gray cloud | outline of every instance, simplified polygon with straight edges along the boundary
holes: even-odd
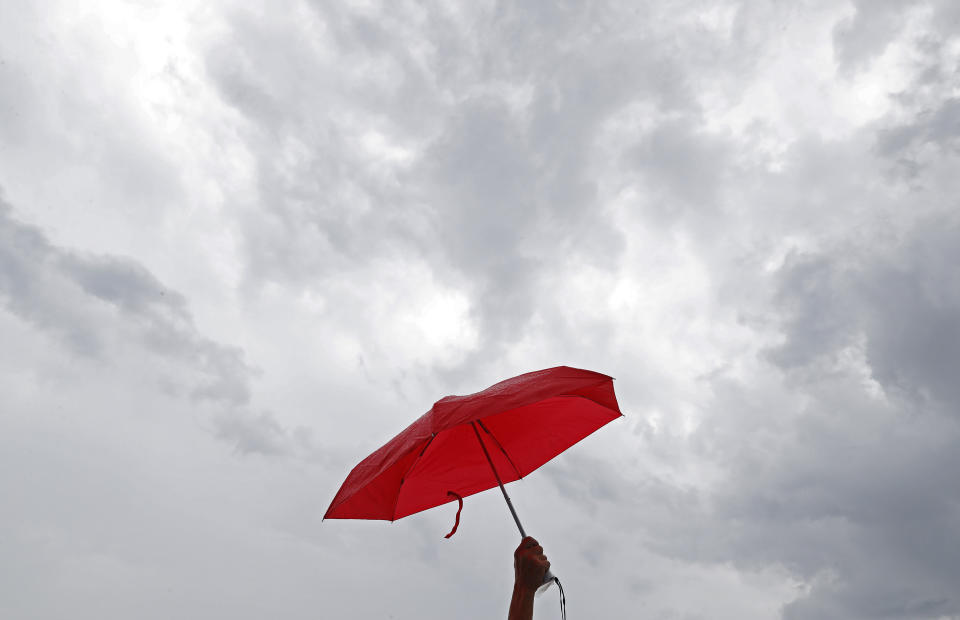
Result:
[[[645,33],[635,33],[618,17],[620,8],[602,3],[582,9],[500,7],[483,18],[481,30],[464,28],[461,15],[430,9],[421,14],[387,10],[378,22],[344,7],[319,3],[312,5],[326,29],[324,56],[308,50],[298,27],[277,19],[255,21],[237,13],[229,37],[211,49],[207,64],[223,98],[245,114],[256,148],[259,193],[246,224],[250,276],[254,282],[265,278],[324,288],[325,274],[357,271],[381,258],[426,255],[440,279],[468,295],[483,345],[461,364],[462,373],[497,357],[543,309],[538,301],[543,292],[544,276],[556,265],[582,260],[606,269],[615,268],[625,246],[623,236],[598,207],[596,135],[603,123],[625,106],[647,101],[672,113],[697,109],[680,64]],[[699,184],[681,182],[682,169],[712,174],[701,165],[718,152],[709,147],[696,163],[678,159],[702,152],[694,136],[678,135],[685,143],[665,142],[646,150],[651,157],[676,156],[672,162],[645,166],[657,179],[676,169],[672,187],[687,192]],[[408,163],[373,161],[361,144],[370,129],[410,150]],[[371,68],[347,82],[332,84],[334,65],[356,62]],[[595,52],[588,55],[564,48],[564,37],[551,28],[588,38]],[[283,57],[265,48],[280,35],[289,41]],[[579,11],[604,27],[580,33]],[[311,146],[292,158],[285,155],[294,141],[308,141]],[[267,98],[284,101],[282,119],[272,113]],[[414,49],[405,43],[412,37],[423,42]],[[465,40],[453,41],[449,33],[458,31]],[[700,201],[713,186],[703,183]],[[489,87],[474,89],[477,78]],[[557,56],[562,62],[537,61]]]
[[[958,555],[956,517],[957,490],[949,473],[957,464],[952,452],[958,438],[955,424],[948,422],[888,418],[879,411],[854,412],[855,403],[828,401],[816,404],[824,411],[809,412],[800,420],[783,426],[773,423],[767,431],[774,444],[765,450],[765,445],[744,446],[726,492],[720,495],[720,513],[727,520],[730,536],[721,556],[731,553],[737,562],[782,563],[813,585],[808,595],[787,606],[784,617],[799,618],[885,617],[922,618],[957,613],[959,603],[953,595]],[[936,613],[925,615],[914,608],[937,600]],[[775,445],[776,463],[763,455]]]
[[[270,413],[264,413],[255,416],[251,415],[242,417],[233,415],[218,416],[214,421],[217,436],[233,444],[238,452],[245,454],[257,454],[276,455],[286,453],[290,448],[290,441],[285,430],[277,420]]]
[[[846,307],[849,302],[842,294],[848,284],[842,281],[846,274],[842,265],[833,264],[828,258],[817,256],[789,256],[779,281],[778,300],[786,315],[784,329],[786,338],[784,343],[771,349],[769,353],[771,359],[780,366],[788,368],[810,363],[821,356],[833,353],[856,340],[856,323]]]
[[[696,217],[709,217],[721,208],[725,183],[724,174],[729,169],[733,153],[732,145],[723,137],[697,131],[700,119],[685,118],[661,123],[632,148],[627,156],[629,163],[639,171],[644,189],[648,190],[657,210],[669,220],[690,211]]]
[[[878,2],[854,1],[855,11],[853,15],[837,24],[834,29],[834,49],[842,69],[848,73],[860,69],[885,50],[905,24],[903,17],[917,2],[908,2],[886,1]]]
[[[960,145],[960,99],[948,98],[937,104],[936,109],[924,109],[907,124],[900,124],[883,130],[878,134],[877,152],[895,162],[894,168],[896,172],[908,179],[916,180],[922,170],[941,160],[944,153],[956,154]]]
[[[268,414],[255,415],[247,413],[254,372],[238,348],[226,346],[203,337],[194,326],[184,296],[168,288],[135,260],[113,256],[81,254],[53,245],[40,230],[17,220],[10,204],[0,200],[0,299],[14,315],[54,336],[74,354],[110,364],[123,355],[123,348],[131,343],[171,366],[155,366],[157,387],[200,403],[207,401],[224,411],[215,419],[216,435],[234,443],[241,452],[278,453],[289,440],[284,429]]]
[[[869,248],[868,253],[847,249],[788,260],[778,276],[785,342],[771,350],[768,357],[782,368],[802,403],[758,410],[745,385],[716,383],[717,404],[727,418],[703,430],[701,437],[720,451],[728,469],[727,483],[711,501],[728,534],[711,545],[716,556],[738,562],[781,563],[814,585],[808,594],[784,608],[786,618],[935,618],[960,613],[954,585],[960,577],[960,530],[956,519],[960,490],[952,474],[959,465],[955,449],[960,437],[955,415],[960,399],[951,371],[960,357],[960,284],[948,266],[956,263],[957,221],[951,214],[918,224],[899,245]],[[873,394],[863,382],[873,379],[879,388]],[[683,553],[703,556],[701,552],[680,544]],[[863,371],[857,368],[856,351],[862,356]]]
[[[929,396],[950,407],[960,404],[960,397],[951,370],[960,360],[960,281],[950,266],[960,259],[957,248],[960,231],[955,217],[946,214],[920,222],[900,245],[869,255],[868,262],[844,260],[843,256],[856,256],[856,251],[817,256],[794,257],[785,265],[780,278],[780,302],[786,313],[785,343],[771,350],[771,358],[780,365],[789,368],[817,363],[824,356],[837,353],[863,340],[863,351],[873,379],[890,392],[908,391],[916,396]]]
[[[62,296],[57,289],[56,277],[44,279],[45,272],[58,270],[58,256],[41,232],[34,228],[22,225],[12,217],[12,207],[5,202],[0,202],[0,232],[4,241],[0,247],[0,276],[3,286],[4,300],[9,309],[34,324],[54,332],[78,354],[96,355],[103,346],[97,334],[86,329],[82,313],[73,310],[69,302],[71,290],[66,290]]]

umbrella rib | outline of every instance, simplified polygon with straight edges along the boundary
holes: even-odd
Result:
[[[436,436],[436,434],[432,432],[431,436],[418,455],[404,473],[399,484],[393,510],[391,514],[391,522],[395,521],[397,507],[398,505],[400,493],[403,485],[407,476],[419,461]]]
[[[496,445],[504,455],[515,471],[521,480],[523,476],[506,451],[497,439],[481,420],[477,420],[477,424],[491,437]]]
[[[470,422],[484,455],[490,466],[496,480],[520,533],[522,538],[526,538],[526,534],[517,514],[498,474],[487,449],[480,435],[475,422]]]

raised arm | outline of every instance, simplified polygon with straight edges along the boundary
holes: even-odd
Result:
[[[533,614],[534,596],[537,590],[542,584],[550,563],[544,553],[543,549],[536,540],[531,537],[525,537],[514,553],[515,580],[511,602],[509,610],[508,620],[532,620]]]

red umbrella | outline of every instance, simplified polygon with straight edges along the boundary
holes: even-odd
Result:
[[[499,485],[522,536],[526,535],[503,485],[524,477],[574,444],[621,415],[614,392],[612,378],[596,372],[562,366],[528,373],[503,381],[475,394],[445,397],[399,434],[352,469],[323,518],[395,520],[457,499],[462,509],[462,498]]]

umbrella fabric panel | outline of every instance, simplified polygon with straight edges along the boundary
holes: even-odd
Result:
[[[589,391],[608,382],[612,393],[612,377],[595,372],[562,366],[540,371],[532,372],[500,382],[478,393],[462,396],[448,396],[436,402],[429,413],[432,432],[437,433],[448,428],[530,404],[558,394],[578,394],[582,391]]]
[[[565,394],[579,396],[593,401],[600,405],[620,414],[618,402],[616,398],[612,379],[608,377],[605,380],[569,391]]]
[[[392,520],[396,507],[397,497],[405,474],[415,462],[421,451],[431,442],[429,438],[420,442],[419,448],[415,445],[380,471],[371,480],[364,469],[366,461],[357,466],[351,473],[326,512],[323,518]],[[367,479],[366,484],[349,484],[358,479]],[[382,465],[375,462],[374,467]]]
[[[463,498],[497,486],[497,482],[471,424],[464,424],[438,434],[430,446],[409,471],[399,492],[394,520],[455,500],[447,492],[452,491]],[[488,437],[484,437],[492,461],[504,483],[518,479],[505,455],[489,441]]]
[[[605,407],[591,400],[580,397],[562,396],[544,400],[534,404],[484,419],[483,425],[496,442],[489,441],[488,450],[507,453],[512,463],[510,471],[498,470],[504,481],[517,479],[517,469],[520,476],[526,476],[570,447],[621,415],[619,411]]]

